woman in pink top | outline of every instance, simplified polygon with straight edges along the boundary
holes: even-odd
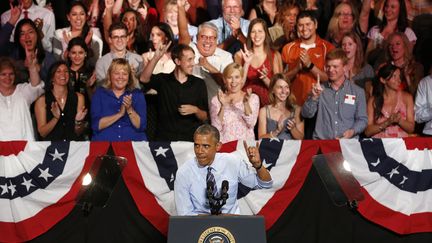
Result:
[[[247,89],[246,93],[242,89],[245,83],[244,71],[240,64],[235,63],[231,63],[223,70],[223,77],[226,91],[223,93],[220,89],[217,95],[212,98],[210,108],[211,123],[220,131],[221,138],[220,139],[223,143],[235,140],[244,140],[255,139],[254,128],[257,121],[259,106],[259,99],[257,95],[252,93],[252,89]]]
[[[372,96],[369,100],[367,109],[368,115],[368,125],[365,131],[365,135],[369,137],[382,138],[407,137],[410,133],[414,132],[414,115],[413,98],[411,94],[400,89],[401,79],[401,70],[397,67],[391,64],[387,64],[379,69],[377,79],[374,84]]]

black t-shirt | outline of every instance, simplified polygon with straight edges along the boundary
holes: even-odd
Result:
[[[145,86],[149,88],[154,89],[158,92],[158,117],[156,135],[156,140],[161,141],[193,141],[193,134],[197,127],[204,123],[198,119],[195,114],[184,116],[179,113],[178,108],[183,104],[188,104],[196,106],[200,109],[208,112],[207,88],[203,79],[190,75],[185,83],[180,83],[175,77],[173,72],[169,74],[160,74],[152,75],[150,82]]]

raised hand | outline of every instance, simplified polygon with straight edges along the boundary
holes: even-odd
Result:
[[[113,0],[105,0],[105,7],[106,9],[110,9],[111,10],[114,6],[115,1]]]
[[[166,53],[170,46],[172,42],[170,41],[169,43],[165,44],[163,44],[161,43],[158,48],[156,48],[155,52],[154,57],[158,59],[158,60]]]
[[[51,112],[56,119],[59,119],[61,115],[61,113],[59,105],[56,101],[55,101],[51,103]]]
[[[38,73],[40,70],[40,66],[37,59],[37,54],[38,50],[32,51],[28,49],[25,49],[26,56],[25,63],[29,69],[34,68]]]
[[[259,150],[259,144],[257,141],[255,147],[253,146],[248,146],[246,142],[247,141],[243,141],[243,144],[247,155],[249,160],[254,168],[258,168],[261,166],[261,162]]]
[[[90,29],[87,34],[85,38],[85,43],[88,45],[90,45],[91,41],[92,41],[93,31],[94,30]]]
[[[231,16],[228,22],[228,23],[230,26],[234,35],[236,36],[237,35],[240,30],[241,32],[240,25],[240,19],[234,16]]]
[[[320,83],[320,76],[318,73],[317,78],[317,83],[313,84],[312,89],[312,96],[314,100],[318,99],[323,90],[323,89]]]
[[[18,21],[20,17],[21,13],[21,6],[13,6],[11,2],[10,5],[10,16],[9,23],[15,26],[15,25]]]
[[[232,101],[231,100],[228,95],[221,90],[219,88],[218,93],[218,99],[222,106],[226,106],[230,104],[231,104]]]
[[[128,95],[125,95],[123,98],[123,100],[122,105],[126,108],[124,109],[129,110],[132,106],[132,94]]]
[[[94,83],[95,85],[96,77],[96,73],[95,70],[86,82],[86,86],[89,87],[93,87]]]
[[[250,63],[252,60],[253,56],[253,52],[251,52],[247,47],[245,43],[244,47],[244,51],[241,49],[240,49],[242,57],[245,63]]]
[[[70,39],[71,39],[71,35],[70,33],[68,34],[66,30],[63,30],[62,32],[63,40],[66,42],[64,43],[69,43]]]

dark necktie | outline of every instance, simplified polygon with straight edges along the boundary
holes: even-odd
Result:
[[[24,16],[24,19],[28,19],[29,18],[28,13],[29,13],[28,10],[24,10],[23,12]]]
[[[217,187],[214,175],[212,172],[213,167],[209,167],[207,168],[208,172],[206,178],[207,185],[210,182],[212,182],[213,188],[213,195],[216,196],[217,196]]]

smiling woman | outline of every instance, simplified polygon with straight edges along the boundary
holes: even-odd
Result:
[[[93,96],[91,104],[91,112],[93,136],[92,141],[146,141],[147,137],[145,132],[146,128],[146,102],[143,94],[138,88],[138,82],[132,72],[132,69],[126,59],[120,58],[113,60],[108,70],[107,78],[104,84],[96,90]]]

